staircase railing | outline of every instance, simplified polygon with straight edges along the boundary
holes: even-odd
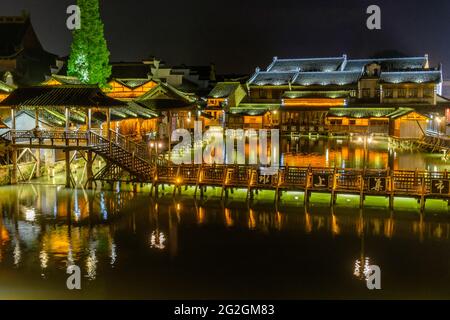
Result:
[[[153,167],[149,161],[142,158],[134,152],[130,151],[132,147],[128,147],[128,150],[124,148],[125,142],[122,141],[122,145],[114,141],[114,139],[109,140],[94,132],[89,132],[89,138],[90,144],[95,152],[120,166],[131,174],[147,182],[153,176]],[[132,146],[132,144],[128,145]]]

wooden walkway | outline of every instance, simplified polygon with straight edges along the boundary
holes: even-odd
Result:
[[[283,193],[289,191],[299,191],[305,193],[304,200],[305,204],[309,203],[311,193],[327,193],[331,195],[330,205],[335,205],[338,194],[352,194],[360,196],[360,204],[362,208],[366,196],[379,196],[389,198],[390,207],[393,207],[394,197],[410,197],[417,198],[423,210],[427,198],[434,198],[448,201],[450,197],[450,179],[447,171],[439,172],[395,170],[372,170],[304,167],[280,167],[274,175],[264,175],[258,167],[241,165],[181,165],[177,166],[156,166],[154,176],[152,180],[152,193],[158,194],[159,185],[170,185],[174,186],[173,194],[181,194],[183,187],[188,186],[195,187],[195,198],[199,192],[201,198],[208,187],[221,187],[221,198],[227,197],[230,190],[238,188],[247,190],[247,199],[252,199],[255,193],[261,190],[270,190],[275,191],[275,201],[279,201]]]
[[[248,199],[252,199],[259,190],[271,190],[275,192],[274,200],[279,201],[285,191],[303,191],[305,204],[309,203],[311,193],[327,193],[331,195],[330,205],[335,204],[338,194],[354,194],[360,196],[360,204],[362,208],[366,196],[379,196],[389,198],[390,207],[393,207],[394,197],[410,197],[418,199],[422,210],[427,199],[434,198],[450,201],[450,179],[447,171],[439,172],[395,170],[372,170],[310,167],[280,167],[271,175],[266,175],[259,167],[246,165],[173,165],[150,153],[148,146],[136,143],[112,131],[106,133],[106,137],[95,131],[27,131],[11,130],[0,136],[1,140],[5,141],[15,149],[26,148],[38,149],[43,148],[63,149],[66,153],[66,186],[70,187],[70,151],[86,151],[88,187],[92,187],[92,182],[99,180],[110,182],[124,181],[134,183],[151,183],[151,192],[157,195],[160,186],[173,185],[173,194],[181,194],[183,187],[191,186],[195,188],[195,196],[203,196],[208,187],[221,187],[221,198],[225,198],[235,189],[246,189]],[[92,171],[92,164],[95,159],[94,154],[106,160],[106,166],[94,175]],[[123,180],[124,175],[127,179]]]

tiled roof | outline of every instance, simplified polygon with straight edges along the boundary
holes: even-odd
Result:
[[[387,83],[438,83],[442,81],[442,71],[409,71],[407,72],[382,72],[380,76],[380,81]]]
[[[153,81],[149,79],[116,79],[117,82],[131,89],[133,89],[141,86],[151,81]]]
[[[358,118],[382,117],[387,117],[397,109],[394,108],[330,108],[328,115],[329,116],[343,117]]]
[[[15,88],[1,81],[0,82],[0,92],[4,93],[8,93],[13,91]]]
[[[258,71],[249,81],[249,83],[255,84],[260,86],[267,85],[288,85],[293,79],[297,74],[297,72],[264,72]]]
[[[297,74],[293,81],[293,84],[298,85],[306,86],[315,85],[320,85],[324,86],[329,85],[346,85],[350,84],[357,83],[361,76],[361,72],[345,71],[338,71],[336,72],[301,72]]]
[[[293,59],[279,59],[275,57],[271,65],[267,69],[267,71],[276,72],[295,72],[299,71],[304,72],[315,72],[320,71],[325,72],[334,71],[338,70],[341,65],[345,60],[345,55],[340,57],[322,58]]]
[[[349,96],[349,92],[344,90],[342,91],[287,91],[283,94],[282,98],[290,99],[305,98],[333,98],[331,99],[338,98],[346,98]]]
[[[52,78],[62,84],[71,85],[77,85],[81,84],[81,82],[77,77],[60,75],[52,75]]]
[[[397,70],[403,70],[420,69],[424,68],[427,62],[427,58],[425,56],[421,57],[395,58],[366,59],[351,59],[347,60],[344,70],[349,71],[362,71],[366,65],[373,63],[380,64],[382,71]]]
[[[221,83],[217,83],[210,93],[209,92],[208,97],[215,98],[224,98],[228,97],[240,86],[240,82],[219,82]]]
[[[122,107],[126,105],[125,103],[107,96],[96,86],[45,86],[25,87],[19,88],[14,91],[4,100],[0,104],[0,106],[47,107],[82,107]]]
[[[190,103],[195,102],[196,98],[194,94],[184,92],[172,86],[167,83],[159,82],[157,86],[155,86],[148,91],[137,99],[139,101],[162,98],[162,95],[164,99],[172,99],[190,102]]]

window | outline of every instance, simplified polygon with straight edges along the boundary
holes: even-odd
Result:
[[[356,125],[356,120],[355,119],[351,119],[350,121],[349,119],[349,125]]]
[[[408,96],[410,98],[417,98],[418,96],[418,89],[416,88],[411,88],[413,89],[409,89]]]
[[[331,125],[342,125],[342,119],[331,119],[330,122]]]
[[[364,88],[362,91],[362,97],[365,98],[370,98],[370,89],[368,88]]]
[[[407,90],[405,89],[398,89],[398,97],[401,98],[406,98],[406,94]]]
[[[267,97],[267,91],[264,89],[260,89],[259,92],[259,98],[264,99],[268,98]]]
[[[427,98],[432,98],[434,95],[434,89],[432,88],[425,88],[423,94],[424,97]]]
[[[393,98],[393,90],[391,89],[386,89],[382,92],[384,92],[384,97],[387,98]]]

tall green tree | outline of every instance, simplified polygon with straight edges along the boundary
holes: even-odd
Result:
[[[104,26],[101,19],[99,9],[99,0],[77,0],[77,4],[80,8],[81,28],[73,30],[73,39],[70,56],[68,64],[68,75],[77,77],[82,83],[89,84],[97,84],[102,87],[106,86],[107,80],[111,74],[111,67],[109,64],[109,57],[110,55],[104,35]]]

